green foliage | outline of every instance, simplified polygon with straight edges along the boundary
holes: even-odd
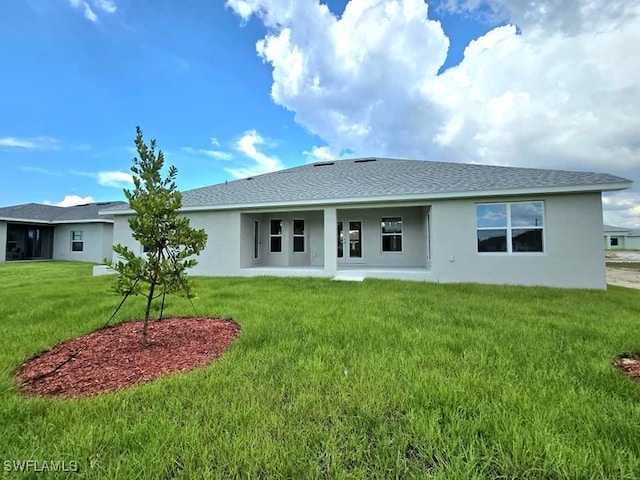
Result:
[[[145,249],[145,256],[141,257],[127,246],[118,244],[112,248],[123,259],[116,262],[106,262],[119,273],[115,288],[116,293],[127,295],[145,295],[148,299],[145,320],[149,319],[151,303],[157,292],[161,295],[178,292],[192,298],[193,292],[185,270],[198,264],[193,256],[198,255],[204,249],[207,239],[206,231],[191,228],[189,219],[179,214],[182,203],[181,195],[175,182],[178,170],[173,166],[169,167],[167,176],[163,178],[164,156],[161,150],[156,151],[156,141],[152,139],[148,147],[144,142],[141,129],[138,125],[135,141],[138,156],[134,157],[131,169],[134,185],[133,191],[124,190],[130,206],[137,214],[128,219],[132,235]],[[145,344],[146,327],[142,337]]]

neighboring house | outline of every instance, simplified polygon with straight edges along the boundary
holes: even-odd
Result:
[[[627,228],[608,225],[603,225],[603,229],[605,245],[605,248],[609,250],[620,250],[624,249],[631,250],[636,250],[640,249],[640,231]]]
[[[98,214],[99,210],[120,205],[127,206],[126,202],[104,202],[68,207],[61,207],[34,203],[0,208],[0,244],[6,247],[0,251],[0,261],[31,260],[73,260],[100,263],[106,258],[111,258],[113,239],[113,217]]]
[[[325,276],[339,279],[390,278],[446,282],[472,282],[590,288],[606,288],[602,224],[601,192],[630,188],[630,180],[606,174],[377,158],[365,158],[317,163],[183,192],[183,211],[195,228],[204,228],[210,238],[192,273],[198,275],[223,276]],[[134,211],[120,208],[103,212],[114,216],[114,242],[142,251],[141,246],[132,238],[127,219]]]

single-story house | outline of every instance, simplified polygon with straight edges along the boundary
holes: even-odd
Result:
[[[389,278],[444,282],[473,282],[605,289],[606,283],[602,229],[602,192],[630,188],[632,181],[609,174],[380,158],[364,158],[315,163],[183,192],[183,214],[190,218],[192,227],[205,229],[210,237],[191,274],[215,276],[324,276],[338,279]],[[114,217],[114,241],[142,252],[142,248],[132,237],[127,220],[134,212],[124,206],[103,211]]]
[[[621,250],[625,249],[630,250],[640,250],[640,230],[636,230],[624,227],[619,227],[604,224],[603,227],[605,245],[605,249],[610,250]]]
[[[4,245],[5,249],[0,249],[0,261],[31,260],[71,260],[100,263],[106,258],[111,258],[113,241],[113,217],[109,215],[98,215],[100,210],[117,206],[127,206],[126,202],[102,202],[75,206],[63,207],[33,203],[0,208],[0,245]]]

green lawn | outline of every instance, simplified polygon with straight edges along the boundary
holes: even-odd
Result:
[[[219,362],[188,374],[169,377],[117,393],[85,399],[25,398],[18,391],[11,375],[20,362],[58,342],[87,333],[103,325],[121,299],[108,293],[113,277],[91,277],[90,265],[73,263],[0,264],[0,476],[22,478],[6,471],[9,461],[76,461],[80,472],[71,478],[155,479],[168,478],[426,478],[463,479],[640,478],[640,384],[613,370],[612,359],[620,353],[640,352],[640,299],[638,291],[612,287],[607,292],[469,285],[446,285],[389,281],[338,282],[322,279],[196,279],[198,298],[193,301],[198,314],[234,318],[242,327],[242,334]],[[115,321],[139,318],[143,312],[143,299],[128,300]],[[191,315],[194,309],[187,301],[171,297],[166,308],[167,315]],[[43,476],[69,478],[68,472]]]

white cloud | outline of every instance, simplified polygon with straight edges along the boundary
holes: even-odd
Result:
[[[551,0],[547,2],[512,0],[443,0],[433,4],[454,10],[506,19],[515,25],[498,26],[468,45],[461,63],[438,75],[447,55],[448,41],[439,23],[427,19],[428,7],[424,0],[350,0],[338,18],[317,0],[227,0],[227,5],[245,21],[255,14],[270,32],[256,44],[257,54],[272,67],[273,82],[271,92],[274,102],[294,112],[296,121],[327,142],[330,151],[352,150],[357,156],[391,156],[533,167],[604,171],[633,178],[640,178],[640,84],[640,63],[637,59],[636,45],[640,45],[640,3],[620,0]]]
[[[610,225],[627,227],[640,228],[640,192],[626,191],[621,192],[609,193],[603,195],[603,211],[604,223]]]
[[[87,19],[95,23],[98,19],[97,15],[95,13],[87,2],[84,2],[83,7],[84,5],[84,14]]]
[[[112,14],[116,12],[117,8],[116,3],[112,0],[92,0],[92,2],[95,7],[104,11]]]
[[[24,171],[52,176],[62,176],[62,174],[53,171],[38,167],[26,166],[21,166],[20,169]]]
[[[193,147],[181,147],[182,151],[191,155],[204,155],[217,160],[230,160],[234,156],[227,152],[222,151],[218,150],[198,149],[194,149]]]
[[[271,172],[283,169],[284,167],[278,159],[274,157],[270,157],[258,150],[257,146],[265,146],[265,139],[254,130],[246,132],[236,143],[236,149],[255,162],[251,167],[231,168],[224,169],[236,178],[243,178]]]
[[[307,156],[307,162],[312,163],[322,161],[330,161],[335,159],[335,156],[331,152],[328,146],[317,147],[319,146],[313,146],[311,151],[303,151],[303,155]]]
[[[51,205],[66,207],[78,205],[83,205],[89,203],[94,203],[95,201],[92,196],[82,197],[75,195],[66,195],[62,201],[55,203],[53,203],[47,200],[44,201],[44,204]]]
[[[100,171],[97,175],[98,184],[105,186],[119,188],[127,188],[131,186],[133,182],[131,174],[125,172],[117,171]]]
[[[0,146],[17,148],[34,149],[42,149],[55,150],[59,149],[59,141],[51,137],[42,136],[38,137],[28,138],[4,137],[0,137]]]
[[[110,14],[114,14],[116,12],[117,8],[115,1],[111,0],[91,0],[91,4],[89,1],[77,0],[69,0],[69,5],[74,8],[78,9],[82,8],[85,18],[94,23],[100,20],[94,9]]]
[[[210,141],[213,146],[218,147],[220,146],[220,142],[218,141],[216,137],[210,137]]]

